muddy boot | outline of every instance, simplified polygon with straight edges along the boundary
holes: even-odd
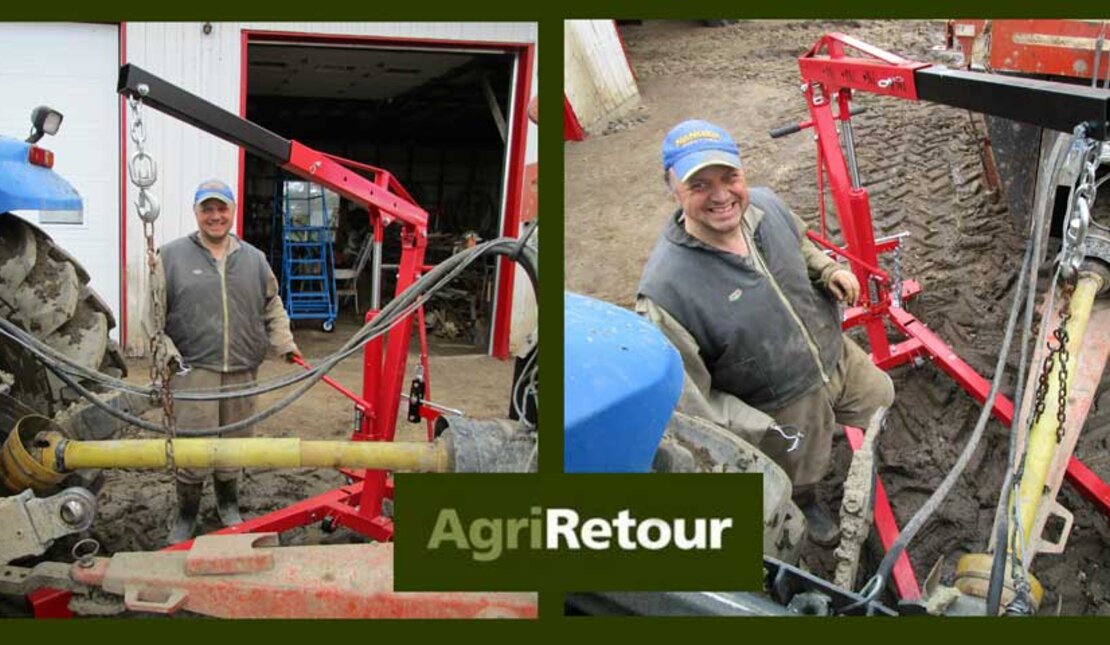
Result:
[[[217,514],[223,526],[228,527],[244,522],[239,511],[238,490],[237,479],[224,480],[214,479],[214,487],[216,499]]]
[[[821,546],[832,547],[836,545],[840,538],[840,531],[836,519],[828,514],[818,502],[815,488],[810,487],[796,489],[794,500],[801,510],[806,519],[807,533],[811,541]]]
[[[192,538],[197,527],[199,511],[203,488],[203,483],[194,484],[177,481],[177,516],[171,529],[168,539],[168,544],[175,544]]]

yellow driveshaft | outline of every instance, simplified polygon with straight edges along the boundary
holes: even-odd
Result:
[[[1024,544],[1033,544],[1031,532],[1044,496],[1045,484],[1059,445],[1056,434],[1058,423],[1060,370],[1065,368],[1061,361],[1056,360],[1047,378],[1048,388],[1044,397],[1045,407],[1040,416],[1030,429],[1020,490],[1020,499],[1011,501],[1011,508],[1017,503],[1022,523],[1021,538]],[[1103,279],[1095,272],[1080,272],[1069,306],[1070,317],[1066,325],[1068,358],[1066,365],[1066,385],[1070,391],[1076,375],[1084,338],[1096,297],[1104,285]],[[965,593],[985,597],[992,561],[990,556],[983,554],[967,554],[961,558],[957,566],[956,587]],[[1038,581],[1030,575],[1034,606],[1039,604],[1043,591]],[[1003,604],[1009,601],[1013,592],[1009,585],[1009,558],[1007,558]],[[1013,543],[994,547],[1014,549]],[[1030,559],[1036,553],[1023,553],[1023,558]]]
[[[27,417],[19,423],[5,442],[0,461],[0,483],[14,492],[25,489],[44,490],[58,483],[65,473],[80,469],[103,468],[156,469],[172,466],[184,468],[296,468],[300,467],[363,468],[397,471],[444,472],[451,466],[446,441],[424,442],[384,442],[312,441],[293,438],[196,438],[89,441],[70,440],[58,431],[44,429],[51,423],[43,417]]]
[[[1044,410],[1032,427],[1029,433],[1024,471],[1021,481],[1019,507],[1024,539],[1028,543],[1032,537],[1030,534],[1044,495],[1044,487],[1059,444],[1057,437],[1060,386],[1059,377],[1062,362],[1057,359],[1048,377],[1048,386],[1044,401]],[[1071,316],[1066,326],[1068,340],[1067,384],[1070,392],[1077,370],[1084,337],[1096,296],[1104,284],[1102,279],[1094,273],[1081,273],[1071,299],[1070,308]]]

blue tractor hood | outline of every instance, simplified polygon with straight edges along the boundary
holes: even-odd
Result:
[[[30,164],[28,157],[31,144],[6,137],[0,137],[0,213],[16,210],[65,210],[78,211],[82,210],[82,200],[72,185],[51,169]]]
[[[667,423],[673,413],[683,386],[683,367],[679,353],[656,327],[632,312],[598,300],[566,292],[564,301],[565,335],[564,369],[565,393],[564,471],[569,472],[648,472]]]

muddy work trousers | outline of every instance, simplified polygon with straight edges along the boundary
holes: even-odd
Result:
[[[248,417],[255,411],[255,396],[214,401],[175,401],[176,427],[201,429],[227,425]],[[241,385],[256,381],[257,370],[223,373],[194,368],[184,375],[174,374],[171,386],[175,391],[184,390],[214,389],[222,386]],[[178,481],[189,484],[202,483],[214,470],[209,468],[180,468],[175,471]],[[214,471],[215,480],[226,481],[237,479],[243,469],[235,468],[221,468]],[[220,437],[233,438],[245,438],[253,435],[253,427],[221,433]]]
[[[840,424],[866,428],[876,410],[880,407],[890,408],[894,398],[893,384],[889,376],[872,363],[867,353],[845,335],[841,355],[828,383],[781,408],[765,411],[781,426],[791,425],[805,434],[794,451],[788,452],[791,443],[774,430],[766,432],[759,447],[786,471],[796,490],[819,483],[829,469],[833,436]]]

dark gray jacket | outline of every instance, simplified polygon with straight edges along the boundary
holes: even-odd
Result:
[[[263,253],[254,247],[235,238],[226,255],[222,274],[216,260],[199,239],[199,233],[195,232],[161,247],[159,258],[165,281],[165,333],[173,342],[186,365],[221,372],[231,372],[256,368],[262,363],[272,343],[282,352],[295,350],[286,316],[276,291],[276,281]]]
[[[646,263],[638,292],[673,316],[697,341],[700,356],[710,373],[712,389],[727,392],[762,410],[776,410],[820,386],[836,365],[842,345],[839,310],[830,295],[811,281],[801,249],[804,238],[787,206],[769,189],[754,188],[750,191],[752,204],[764,213],[753,231],[748,258],[714,248],[687,234],[678,212],[669,222]]]

